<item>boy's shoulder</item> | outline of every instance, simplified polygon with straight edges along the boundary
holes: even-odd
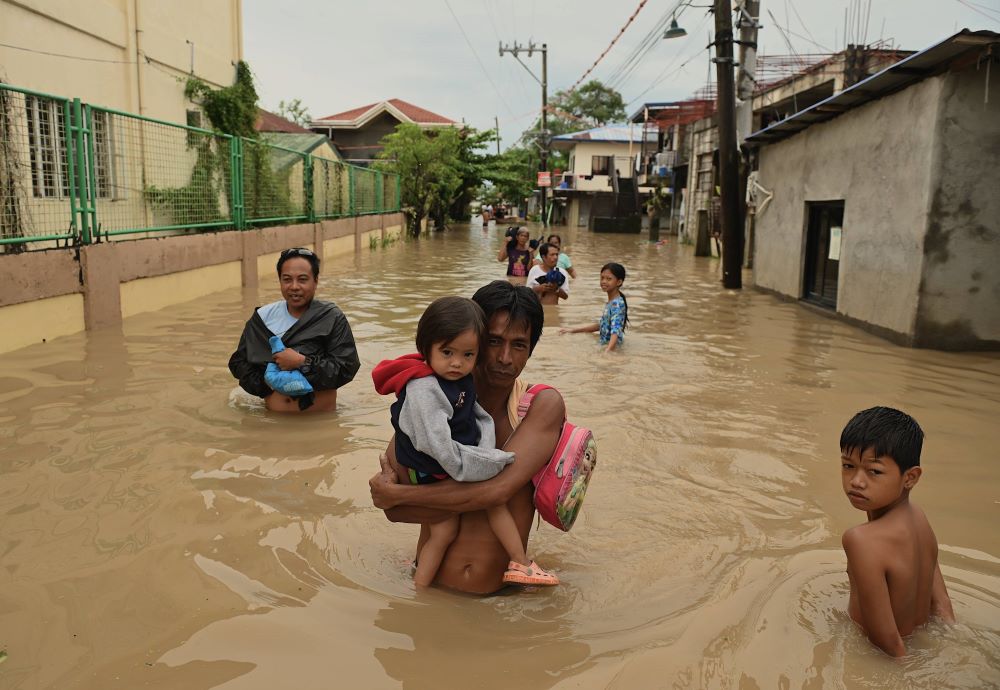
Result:
[[[925,531],[930,529],[927,519],[922,510],[913,503],[908,503],[896,510],[875,520],[860,524],[845,531],[842,536],[842,545],[849,558],[853,555],[868,553],[888,556],[899,546],[923,538]]]

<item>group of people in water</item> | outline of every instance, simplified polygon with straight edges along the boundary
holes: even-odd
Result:
[[[443,296],[427,306],[416,327],[416,352],[379,363],[371,372],[377,393],[396,396],[389,409],[394,436],[379,458],[380,469],[369,481],[373,503],[390,521],[420,524],[413,569],[417,587],[437,586],[486,595],[508,584],[547,586],[559,584],[559,577],[526,555],[534,510],[532,480],[554,455],[566,414],[562,395],[551,387],[526,397],[530,385],[520,377],[542,334],[545,306],[566,299],[576,272],[556,233],[532,244],[527,228],[515,227],[505,237],[496,259],[507,262],[507,280],[492,280],[469,297]],[[860,412],[846,424],[840,439],[843,490],[854,507],[866,511],[868,521],[843,535],[850,585],[849,614],[879,648],[896,657],[905,654],[903,638],[934,615],[948,622],[955,618],[937,558],[937,541],[924,514],[908,497],[919,478],[923,433],[916,421],[896,409],[876,407]],[[282,300],[254,309],[228,365],[244,390],[263,399],[270,412],[335,410],[337,389],[354,379],[361,365],[348,320],[336,304],[316,299],[321,259],[312,250],[300,247],[283,250],[276,264]],[[626,269],[611,261],[600,268],[600,286],[608,298],[599,321],[560,329],[560,333],[596,332],[605,351],[620,349],[628,321],[627,301],[621,291]]]

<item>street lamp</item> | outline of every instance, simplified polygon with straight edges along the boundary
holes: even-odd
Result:
[[[687,35],[687,31],[679,26],[674,15],[673,16],[669,28],[663,33],[663,39],[679,38]]]

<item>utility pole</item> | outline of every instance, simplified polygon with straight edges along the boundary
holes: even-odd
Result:
[[[741,147],[752,131],[753,103],[753,93],[756,83],[757,30],[762,27],[759,23],[760,0],[738,0],[737,5],[739,13],[736,26],[740,31],[740,39],[739,68],[737,74],[736,118],[737,144]]]
[[[496,143],[497,145],[497,155],[500,156],[501,154],[501,145],[500,134],[499,129],[498,118],[499,117],[495,116]]]
[[[547,127],[547,44],[543,44],[539,47],[530,41],[527,46],[520,46],[516,41],[511,48],[500,43],[498,52],[501,57],[506,53],[511,53],[515,58],[541,86],[542,90],[541,131],[539,136],[540,160],[539,170],[543,172],[548,170],[548,156],[551,137]],[[542,76],[540,80],[518,56],[518,52],[526,52],[529,58],[536,51],[541,53],[542,59]],[[541,198],[541,215],[543,226],[548,228],[547,205],[547,187],[539,185]]]
[[[736,137],[733,38],[731,7],[731,0],[714,0],[716,57],[711,60],[716,63],[717,81],[717,100],[721,198],[723,286],[730,289],[742,289],[743,234],[739,178],[739,161]]]

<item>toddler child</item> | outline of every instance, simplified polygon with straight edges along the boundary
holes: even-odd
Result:
[[[395,456],[400,469],[399,481],[414,484],[429,483],[451,478],[458,481],[482,481],[493,477],[514,460],[514,455],[495,448],[495,432],[492,418],[476,401],[472,372],[479,358],[480,344],[486,333],[486,319],[482,310],[471,298],[443,297],[431,303],[418,322],[416,340],[418,353],[380,362],[371,373],[379,394],[396,393],[397,399],[390,408],[392,425],[395,431]],[[559,579],[527,559],[519,531],[505,503],[486,510],[490,526],[511,559],[503,579],[507,584],[556,585]],[[460,519],[457,515],[440,522],[428,524],[429,536],[419,552],[414,580],[419,587],[426,587],[432,583],[447,549],[458,533]]]

